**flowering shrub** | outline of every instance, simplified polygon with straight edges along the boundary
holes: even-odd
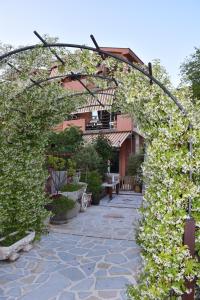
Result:
[[[10,62],[21,71],[19,72],[10,68],[5,62],[1,63],[0,115],[0,235],[3,236],[15,231],[24,232],[31,229],[40,234],[43,228],[43,221],[47,213],[44,207],[46,202],[44,190],[44,184],[47,177],[47,172],[45,169],[45,153],[51,128],[63,121],[65,117],[73,111],[82,100],[78,97],[72,99],[69,91],[64,90],[57,82],[51,82],[43,86],[42,88],[30,83],[30,76],[35,81],[39,78],[49,77],[49,71],[52,65],[52,55],[49,50],[38,47],[30,52],[24,52],[10,58]]]
[[[143,164],[143,173],[146,186],[141,224],[138,239],[141,246],[144,265],[143,272],[137,286],[128,288],[128,295],[134,299],[165,299],[174,295],[175,299],[185,291],[185,277],[189,280],[199,277],[200,269],[196,258],[192,258],[187,247],[183,245],[184,224],[188,214],[188,199],[192,198],[192,216],[196,221],[196,226],[200,228],[200,204],[199,189],[200,161],[200,128],[199,124],[200,102],[192,102],[189,90],[183,87],[178,91],[173,90],[165,72],[156,61],[153,68],[154,76],[172,90],[188,113],[187,118],[174,104],[155,84],[151,86],[145,77],[134,70],[129,70],[123,74],[119,67],[115,74],[123,84],[118,88],[116,105],[133,116],[140,130],[144,133],[146,148],[145,160]],[[199,236],[199,228],[196,232],[196,251],[200,251]],[[193,153],[190,157],[188,145],[191,138],[193,143]],[[193,181],[189,179],[190,169],[193,173]],[[189,130],[189,123],[194,126]]]

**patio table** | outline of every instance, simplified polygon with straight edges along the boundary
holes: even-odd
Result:
[[[112,199],[113,189],[116,188],[116,193],[118,196],[119,192],[119,181],[115,181],[111,183],[104,182],[102,185],[102,187],[105,187],[107,192],[108,195],[109,193],[109,197],[111,201]]]

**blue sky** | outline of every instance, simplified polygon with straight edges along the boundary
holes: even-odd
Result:
[[[18,45],[32,44],[38,42],[37,38],[32,34],[33,30],[37,30],[41,34],[47,33],[52,36],[58,36],[62,42],[74,43],[92,45],[89,35],[94,34],[100,46],[129,47],[146,63],[155,58],[159,58],[169,73],[174,84],[178,83],[179,66],[186,56],[190,55],[194,51],[194,47],[200,47],[200,0],[128,0],[124,1],[120,0],[56,0],[0,0],[1,7],[0,14],[0,42]]]

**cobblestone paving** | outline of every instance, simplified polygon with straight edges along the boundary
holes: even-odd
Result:
[[[108,202],[108,198],[103,199],[100,206],[91,206],[85,213],[81,213],[67,224],[60,226],[51,226],[49,235],[43,237],[41,241],[36,243],[31,251],[27,253],[23,253],[15,263],[1,262],[0,267],[0,300],[6,299],[11,300],[77,300],[81,299],[90,300],[100,300],[104,299],[119,300],[127,299],[125,291],[128,284],[134,284],[141,267],[140,249],[135,240],[135,232],[137,227],[139,216],[138,209],[141,205],[142,197],[136,194],[134,195],[123,195],[115,196],[112,201]]]

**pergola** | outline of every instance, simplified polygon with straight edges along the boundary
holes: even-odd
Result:
[[[18,73],[20,73],[20,66],[15,66],[8,60],[13,56],[19,53],[23,52],[30,51],[38,47],[43,48],[47,48],[54,55],[56,59],[61,65],[65,65],[65,60],[56,53],[55,48],[85,49],[90,51],[95,52],[104,60],[108,57],[112,58],[127,65],[143,74],[147,78],[149,79],[149,85],[155,84],[172,100],[181,112],[184,117],[187,119],[188,113],[177,98],[169,91],[167,87],[163,85],[160,81],[156,79],[153,75],[151,63],[148,64],[148,66],[141,66],[124,58],[104,50],[99,46],[96,40],[93,35],[90,36],[93,43],[94,43],[94,47],[91,47],[83,45],[66,43],[50,43],[45,40],[40,36],[38,32],[34,31],[34,35],[35,34],[43,44],[38,44],[24,47],[10,51],[1,55],[0,56],[0,63],[4,65],[5,63]],[[72,98],[78,95],[90,95],[97,101],[100,106],[104,107],[104,104],[97,98],[97,93],[88,88],[81,79],[89,77],[107,81],[111,83],[114,87],[118,87],[119,83],[116,79],[112,77],[95,74],[77,73],[71,72],[69,73],[56,76],[52,76],[38,80],[36,80],[30,77],[31,84],[25,89],[30,89],[34,87],[39,88],[43,88],[43,84],[46,84],[51,81],[56,80],[61,80],[64,78],[68,78],[72,80],[76,80],[82,85],[86,92],[78,93],[72,93]],[[191,216],[192,199],[188,198],[188,204],[187,213],[188,217],[185,225],[184,244],[188,246],[191,254],[194,258],[195,229],[195,222]],[[194,299],[194,283],[187,282],[187,286],[193,289],[192,293],[183,295],[183,299]],[[192,156],[193,148],[192,141],[192,137],[188,143],[188,147],[189,155]],[[193,178],[192,169],[190,169],[189,178],[192,182]],[[188,130],[192,129],[192,124],[189,124]],[[18,108],[19,113],[21,108]],[[105,93],[102,90],[101,93]]]

